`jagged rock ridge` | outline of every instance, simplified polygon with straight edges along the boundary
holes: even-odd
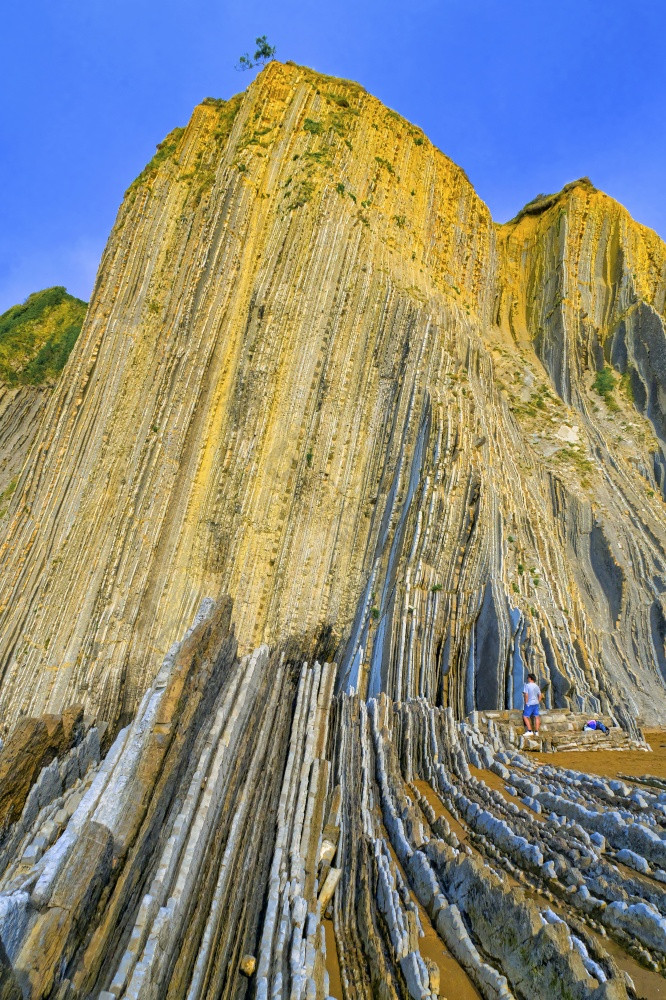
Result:
[[[647,779],[630,785],[547,766],[537,768],[511,746],[495,723],[456,723],[451,709],[434,708],[422,698],[395,704],[384,694],[366,703],[356,695],[333,695],[335,666],[292,664],[262,647],[238,662],[229,602],[205,602],[194,628],[170,651],[134,719],[100,760],[99,733],[91,728],[76,747],[43,769],[19,819],[0,842],[0,985],[3,997],[53,1000],[246,997],[369,998],[526,1000],[536,994],[556,1000],[625,1000],[658,995],[666,962],[664,783]]]
[[[207,594],[231,593],[241,654],[265,642],[294,659],[337,659],[339,686],[366,694],[422,698],[463,712],[518,704],[526,665],[547,682],[549,705],[612,714],[629,727],[632,718],[663,719],[666,616],[664,605],[663,372],[666,249],[616,204],[583,181],[503,227],[495,225],[463,173],[416,129],[351,83],[272,62],[243,96],[200,104],[186,129],[173,132],[126,196],[104,255],[82,335],[52,398],[12,502],[2,548],[1,706],[7,720],[78,702],[112,722],[130,718],[167,650]],[[599,395],[592,385],[604,361],[614,365],[623,382]]]

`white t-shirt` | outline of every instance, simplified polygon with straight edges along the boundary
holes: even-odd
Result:
[[[527,696],[527,706],[539,704],[541,692],[537,683],[529,682],[524,685],[524,692]]]

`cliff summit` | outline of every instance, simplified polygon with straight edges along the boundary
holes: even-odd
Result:
[[[0,509],[0,709],[7,743],[0,751],[0,996],[36,1000],[135,1000],[440,998],[626,1000],[658,995],[666,968],[666,784],[649,763],[664,757],[640,727],[666,722],[666,246],[585,178],[533,200],[510,223],[496,225],[464,173],[416,128],[353,83],[272,61],[242,95],[200,103],[186,127],[171,131],[125,196],[103,255],[90,305],[63,372],[32,412],[13,396],[0,417],[0,472],[14,478]],[[523,688],[529,670],[542,691],[542,729],[522,733]],[[9,370],[23,392],[32,363],[15,354]],[[601,761],[593,775],[571,763],[567,752]]]

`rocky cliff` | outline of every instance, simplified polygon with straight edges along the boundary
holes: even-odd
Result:
[[[336,659],[341,689],[419,698],[463,712],[519,704],[526,665],[541,675],[551,706],[612,713],[623,724],[666,717],[664,470],[666,247],[585,180],[530,203],[511,224],[497,226],[461,171],[416,129],[355,85],[288,64],[271,63],[242,96],[200,104],[188,125],[171,133],[126,195],[104,254],[83,332],[50,401],[11,505],[1,553],[0,705],[7,720],[79,702],[113,723],[131,716],[168,648],[192,618],[202,597],[230,593],[241,655],[265,642],[291,659]]]
[[[335,666],[290,662],[262,647],[238,661],[229,601],[205,603],[183,642],[174,644],[133,718],[101,758],[99,729],[91,728],[40,772],[16,821],[0,837],[0,997],[33,1000],[210,1000],[214,998],[389,1000],[528,1000],[536,994],[555,1000],[654,1000],[663,988],[666,957],[664,782],[648,777],[611,781],[552,766],[536,767],[490,717],[457,724],[450,708],[435,708],[420,698],[401,703],[334,692]]]
[[[22,305],[15,306],[0,315],[0,525],[5,517],[21,471],[39,428],[46,403],[76,341],[85,316],[86,303],[68,294],[63,287],[55,287],[31,294]]]
[[[126,195],[105,252],[81,337],[48,400],[10,497],[1,548],[0,711],[10,734],[0,755],[0,998],[37,1000],[274,1000],[471,999],[635,1000],[659,996],[666,970],[666,781],[648,774],[651,756],[635,721],[665,720],[666,544],[664,497],[666,247],[585,179],[530,203],[510,224],[497,226],[461,171],[417,130],[354,84],[272,62],[243,96],[200,104],[187,127],[172,132]],[[597,778],[525,753],[559,746],[632,759],[632,777]],[[521,689],[528,666],[540,675],[548,709],[540,736],[519,740]],[[579,712],[603,715],[610,733],[584,732]]]

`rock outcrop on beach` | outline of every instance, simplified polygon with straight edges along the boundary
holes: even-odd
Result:
[[[307,997],[504,998],[552,997],[615,1000],[636,996],[631,972],[658,989],[666,963],[665,781],[632,785],[551,767],[534,768],[493,722],[456,723],[450,708],[434,708],[421,698],[397,704],[383,695],[366,703],[358,695],[334,694],[335,666],[290,662],[262,647],[238,660],[229,602],[206,602],[182,643],[173,645],[130,726],[120,731],[103,759],[96,727],[42,771],[20,818],[0,842],[0,934],[7,956],[7,980],[30,998],[116,998]]]
[[[664,717],[664,566],[666,562],[663,489],[666,251],[663,242],[585,180],[529,204],[512,223],[497,227],[463,173],[411,125],[351,83],[272,62],[243,96],[199,105],[187,127],[173,131],[126,195],[103,257],[83,332],[39,427],[38,439],[14,496],[2,548],[1,702],[6,718],[57,710],[76,700],[113,722],[130,717],[165,652],[207,594],[230,593],[241,653],[264,642],[300,656],[336,659],[344,687],[397,698],[421,696],[463,712],[515,705],[526,664],[544,678],[554,705],[655,720]]]
[[[416,128],[352,83],[274,62],[237,98],[203,101],[186,127],[170,134],[125,196],[103,257],[86,319],[62,375],[38,398],[24,381],[0,393],[0,462],[13,461],[0,505],[0,776],[12,776],[0,790],[0,996],[57,1000],[239,997],[355,1000],[359,998],[636,998],[666,971],[666,783],[648,774],[628,784],[534,762],[529,752],[557,747],[648,750],[639,726],[666,722],[666,246],[586,178],[533,200],[509,224],[497,225],[463,173]],[[527,669],[538,675],[548,713],[541,738],[519,742],[522,689]],[[609,737],[579,732],[589,714],[607,720]]]

